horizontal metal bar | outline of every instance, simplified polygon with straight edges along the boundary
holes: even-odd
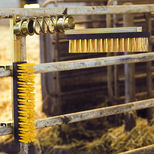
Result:
[[[16,8],[0,8],[0,17],[3,18],[10,18],[14,16],[15,15],[20,15],[26,17],[33,17],[48,16],[62,14],[67,11],[67,14],[70,15],[89,15],[108,14],[115,14],[134,13],[147,13],[154,12],[154,4],[147,4],[143,5],[126,5],[108,6],[87,6],[63,7],[52,7],[52,9],[50,8],[35,8],[30,9]]]
[[[65,31],[65,35],[80,34],[91,34],[96,33],[94,34],[107,33],[116,33],[131,32],[142,32],[142,27],[122,27],[118,28],[90,28],[78,30],[79,29],[73,30],[75,29],[71,30],[73,29],[67,30]]]
[[[96,67],[100,67],[114,65],[129,63],[132,63],[145,62],[154,60],[154,53],[144,53],[140,54],[129,55],[119,56],[106,57],[100,58],[94,58],[78,60],[68,61],[59,62],[45,63],[33,66],[36,72],[37,73],[43,73],[59,71],[73,70],[80,69],[91,68]]]
[[[36,128],[39,129],[46,127],[48,127],[56,125],[67,124],[82,121],[87,120],[104,117],[112,115],[114,115],[131,111],[143,109],[147,108],[154,107],[154,99],[148,99],[146,100],[138,101],[125,104],[118,105],[107,107],[106,107],[95,109],[79,112],[68,114],[61,115],[52,117],[39,120],[36,121]],[[9,126],[5,128],[0,128],[0,135],[4,135],[11,134],[12,132],[12,127],[9,127]],[[12,125],[11,122],[10,125]]]
[[[153,154],[154,152],[154,144],[152,145],[151,145],[143,147],[136,149],[125,152],[119,153],[122,154]]]

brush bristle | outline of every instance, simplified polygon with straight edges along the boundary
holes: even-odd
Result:
[[[148,51],[149,44],[148,41],[148,37],[138,37],[136,38],[114,38],[96,39],[77,39],[69,40],[69,53],[94,53],[111,52],[143,52]]]
[[[18,72],[19,76],[17,77],[19,82],[18,83],[18,104],[19,112],[18,110],[19,118],[18,116],[19,122],[19,142],[27,143],[34,142],[35,140],[35,108],[34,110],[35,102],[34,83],[34,67],[33,69],[34,64],[22,63],[24,64],[18,64]]]

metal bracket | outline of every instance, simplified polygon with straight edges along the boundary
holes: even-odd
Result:
[[[34,34],[40,35],[40,33],[44,33],[44,34],[49,32],[49,33],[53,34],[55,32],[64,32],[65,30],[72,29],[75,27],[74,18],[71,16],[64,15],[60,16],[53,16],[49,17],[25,18],[21,18],[19,15],[14,26],[14,34],[18,36],[34,35],[32,34],[36,33]]]

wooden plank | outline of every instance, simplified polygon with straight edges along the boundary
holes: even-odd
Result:
[[[94,58],[84,59],[80,60],[66,61],[59,62],[45,63],[39,64],[34,66],[35,71],[36,69],[35,73],[43,73],[59,71],[73,70],[80,69],[90,68],[97,67],[101,67],[115,65],[123,64],[128,63],[132,63],[145,62],[154,60],[154,53],[142,53],[140,54],[129,55],[119,56],[110,57]],[[4,76],[3,75],[3,71],[1,72],[0,70],[1,77],[2,77],[11,75],[11,70],[6,71],[5,69],[4,72],[5,70]]]
[[[71,2],[71,3],[76,2],[74,3],[81,2],[106,2],[106,0],[80,0],[76,1],[72,0],[56,0],[58,4],[59,3],[64,3],[62,2],[66,3]],[[143,2],[148,3],[152,3],[154,1],[152,0],[146,0],[147,1],[145,2],[145,0],[139,0],[135,0],[135,2],[142,2],[143,4]],[[51,3],[55,3],[55,0],[39,0],[39,2],[46,2],[50,1]],[[126,0],[117,0],[120,2],[126,2]],[[134,2],[134,0],[127,0],[130,2]]]
[[[79,6],[71,7],[52,7],[52,9],[50,8],[34,8],[30,9],[14,8],[0,8],[0,17],[3,18],[11,18],[16,15],[20,15],[26,17],[31,17],[50,16],[55,15],[62,14],[67,11],[67,14],[70,15],[96,15],[111,14],[115,14],[134,13],[147,13],[154,12],[154,4],[147,4],[143,5],[129,5],[129,7],[126,5],[108,6],[83,6],[77,7]]]
[[[102,2],[106,2],[106,0],[80,0],[76,1],[72,0],[57,0],[56,3],[71,3],[84,2],[88,3],[89,1],[89,3],[94,2],[95,3],[100,2],[104,3]],[[39,0],[39,1],[42,5],[42,7],[46,7],[48,5],[52,3],[53,5],[55,2],[55,0]],[[143,0],[135,0],[135,3],[153,3],[153,1],[151,0],[145,0],[147,1]],[[119,4],[121,2],[126,2],[126,1],[126,0],[118,0]],[[128,1],[130,2],[134,2],[134,0],[127,0]]]
[[[154,144],[147,146],[136,149],[125,152],[124,152],[118,154],[153,154],[154,152]]]
[[[81,34],[93,34],[108,33],[116,33],[131,32],[142,32],[142,27],[129,27],[125,26],[127,27],[113,28],[90,28],[78,30],[79,29],[75,30],[67,30],[65,31],[65,35]]]
[[[125,83],[125,103],[132,102],[130,101],[134,101],[135,97],[135,77],[134,79],[135,71],[135,64],[124,64]],[[135,127],[136,123],[136,121],[134,117],[133,113],[127,113],[125,117],[125,129],[126,131],[130,131],[131,129]],[[124,14],[123,17],[123,24],[124,28],[126,26],[130,27],[128,26],[133,26],[134,24],[134,18],[133,14]],[[133,3],[125,3],[125,5],[128,5],[128,7]],[[123,54],[127,55],[131,54],[126,52]]]
[[[146,70],[147,76],[146,80],[147,94],[148,94],[147,96],[148,98],[152,98],[153,96],[152,92],[153,88],[152,73],[152,62],[147,62],[146,66]],[[151,36],[152,34],[152,23],[151,14],[149,13],[150,14],[146,14],[145,17],[147,25],[147,30],[145,31],[150,32]],[[152,122],[153,116],[153,109],[151,108],[152,109],[147,109],[147,117],[149,124]],[[150,36],[149,43],[149,50],[153,49],[152,48],[152,43],[151,38]]]
[[[120,56],[108,57],[98,58],[94,58],[78,60],[69,61],[57,62],[47,63],[35,65],[34,68],[37,74],[38,73],[43,73],[59,71],[74,70],[79,69],[90,68],[97,67],[101,67],[113,65],[116,65],[128,63],[132,63],[145,62],[154,60],[154,53],[144,53],[140,54],[128,55]]]
[[[6,77],[11,75],[11,70],[7,69],[3,67],[1,68],[0,66],[0,77]]]
[[[109,98],[113,98],[113,90],[112,86],[113,76],[113,66],[107,66],[107,86],[108,94]],[[113,29],[111,28],[112,26],[112,19],[111,21],[112,17],[109,13],[107,16],[106,14],[106,26],[107,28],[105,29]],[[112,0],[109,0],[107,3],[107,5],[112,5],[112,2],[111,4]],[[110,56],[112,56],[112,53],[107,53],[107,57]]]
[[[48,127],[56,125],[67,124],[81,121],[98,118],[109,116],[132,111],[137,110],[153,107],[154,107],[154,99],[145,99],[147,100],[135,101],[137,102],[132,102],[125,104],[118,105],[107,107],[106,107],[95,109],[84,111],[68,114],[61,115],[48,118],[42,119],[36,121],[36,128],[39,129],[46,127]],[[0,128],[0,133],[1,137],[3,135],[11,134],[12,132],[12,128],[13,127],[9,126],[5,128]],[[8,124],[11,125],[12,125],[12,123]],[[4,129],[6,129],[5,131],[4,133]]]
[[[26,37],[24,36],[18,36],[14,34],[14,22],[16,17],[15,17],[11,19],[10,20],[10,32],[11,38],[12,52],[11,50],[12,55],[13,59],[12,57],[13,62],[22,62],[27,60],[26,49]],[[16,118],[16,111],[17,113],[16,109],[17,109],[16,103],[15,94],[17,98],[17,96],[16,92],[17,88],[16,86],[18,85],[14,84],[14,80],[13,83],[13,98],[14,96],[13,101],[14,101],[13,103],[14,109],[13,113],[14,117],[13,115],[14,120],[18,120]],[[28,143],[26,143],[18,142],[19,145],[20,143],[20,154],[28,154],[29,149],[28,147]],[[16,122],[15,127],[18,127]],[[14,130],[15,132],[17,128],[15,128]],[[13,80],[15,79],[16,80],[14,77]],[[16,131],[15,133],[17,133]]]

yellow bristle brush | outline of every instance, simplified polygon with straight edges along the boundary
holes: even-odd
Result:
[[[69,41],[69,53],[94,53],[113,52],[143,52],[148,51],[149,44],[148,41],[150,34],[148,33],[142,32],[142,28],[140,27],[122,27],[120,28],[92,28],[80,30],[66,30],[65,33],[66,36]]]
[[[35,141],[35,108],[34,110],[35,105],[34,78],[35,77],[34,72],[34,64],[24,63],[14,63],[13,66],[14,66],[13,70],[14,84],[14,134],[16,141],[22,142],[25,143],[30,143]]]

